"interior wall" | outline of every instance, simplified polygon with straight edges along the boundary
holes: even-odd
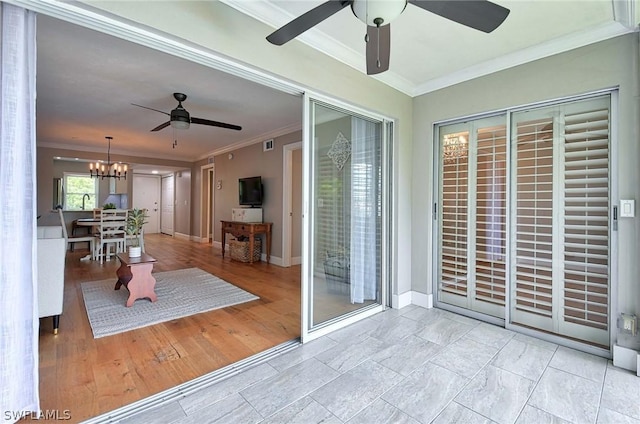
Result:
[[[639,125],[640,108],[639,103],[640,89],[638,32],[605,41],[506,70],[417,97],[414,101],[414,135],[413,179],[415,188],[422,187],[414,192],[412,220],[413,231],[412,248],[412,289],[422,293],[432,293],[433,281],[433,259],[431,254],[433,227],[432,205],[434,200],[433,173],[433,126],[435,122],[536,102],[577,95],[606,88],[619,87],[619,95],[617,120],[611,123],[617,127],[617,152],[612,153],[612,160],[618,164],[612,171],[612,178],[618,182],[619,198],[640,200],[640,171],[637,165],[640,161]],[[640,287],[638,283],[640,248],[640,224],[637,210],[636,217],[620,219],[617,235],[617,265],[618,301],[614,306],[621,312],[640,314]]]
[[[303,191],[302,182],[303,175],[302,170],[303,164],[302,153],[302,149],[297,149],[292,151],[292,219],[291,237],[292,239],[291,248],[291,254],[292,258],[302,257],[302,195]]]
[[[36,158],[38,167],[37,180],[37,212],[41,217],[38,221],[38,225],[56,225],[60,222],[57,212],[53,210],[53,191],[52,186],[53,178],[62,177],[63,168],[54,166],[54,157],[75,158],[93,161],[104,158],[103,154],[45,147],[37,147]],[[122,161],[128,163],[153,164],[161,166],[190,167],[190,162],[166,160],[120,155],[112,155],[113,161]],[[102,205],[109,194],[109,180],[100,180],[100,205]],[[127,191],[131,200],[133,182],[133,173],[127,174]],[[71,165],[73,169],[88,171],[88,162],[78,162],[78,165]]]
[[[107,12],[114,18],[129,20],[172,35],[212,50],[241,63],[264,70],[285,80],[293,81],[300,85],[390,117],[399,119],[395,128],[394,167],[394,197],[393,250],[397,249],[394,268],[397,284],[393,288],[393,294],[401,294],[411,289],[411,234],[412,182],[411,176],[413,136],[413,107],[411,98],[404,94],[295,40],[282,47],[272,45],[264,39],[273,29],[219,2],[163,2],[161,9],[150,2],[129,2],[85,0],[88,6],[100,13]],[[281,245],[274,239],[274,248]]]
[[[174,232],[184,235],[191,235],[191,212],[192,204],[191,200],[192,180],[192,173],[190,168],[177,172],[174,177],[175,185],[174,227]]]
[[[273,223],[272,230],[271,256],[282,257],[282,230],[283,212],[282,208],[283,166],[283,146],[301,140],[301,132],[297,131],[274,139],[273,149],[264,153],[262,143],[255,144],[222,154],[214,157],[216,181],[221,181],[221,189],[215,189],[215,225],[213,231],[214,241],[221,242],[221,236],[219,222],[223,220],[231,220],[233,208],[239,208],[238,189],[238,178],[261,176],[264,190],[263,213],[263,221]],[[229,158],[230,153],[233,157]]]

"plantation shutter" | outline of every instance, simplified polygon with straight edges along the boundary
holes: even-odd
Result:
[[[512,313],[512,322],[605,346],[609,345],[609,170],[609,96],[598,99],[580,101],[535,111],[514,114],[514,139],[516,175],[514,183],[515,203],[514,258],[513,281],[514,299]]]

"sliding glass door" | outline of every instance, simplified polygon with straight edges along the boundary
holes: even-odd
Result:
[[[531,328],[604,347],[609,347],[610,305],[610,194],[610,96],[606,95],[507,113],[498,116],[439,126],[437,130],[439,166],[438,178],[437,305],[445,307],[459,308],[506,321],[510,325]]]
[[[311,100],[309,107],[311,147],[308,151],[310,186],[308,204],[308,231],[307,246],[310,259],[306,273],[306,328],[310,332],[374,309],[381,310],[387,281],[388,258],[387,245],[383,241],[388,235],[388,193],[386,157],[387,124],[383,121],[317,101]]]

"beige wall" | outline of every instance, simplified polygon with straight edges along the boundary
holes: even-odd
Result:
[[[394,256],[397,262],[394,268],[397,275],[397,286],[392,287],[394,295],[410,290],[411,257],[409,248],[411,241],[411,167],[413,126],[412,101],[410,97],[295,40],[282,47],[269,44],[265,38],[273,29],[219,2],[163,2],[161,8],[153,1],[124,2],[86,0],[91,7],[101,9],[118,17],[133,21],[205,47],[235,60],[266,71],[316,91],[393,118],[397,118],[394,173],[394,246],[398,247],[399,253]],[[199,193],[199,170],[194,176],[195,186],[194,191]],[[202,208],[199,195],[193,199],[198,211]],[[281,240],[274,240],[273,247],[280,250]],[[200,234],[200,228],[194,228],[196,234]],[[197,227],[201,224],[198,217]]]
[[[291,258],[302,257],[302,210],[303,176],[302,149],[297,149],[292,152],[292,227],[291,236],[292,240],[291,249]]]
[[[261,143],[249,146],[230,152],[234,158],[229,159],[229,152],[214,157],[215,171],[215,179],[222,181],[222,188],[215,191],[215,203],[214,218],[216,224],[214,228],[214,240],[220,242],[221,237],[218,223],[222,220],[231,220],[232,208],[238,208],[238,178],[261,176],[264,189],[263,222],[273,222],[271,254],[276,257],[282,257],[282,226],[283,214],[282,210],[283,170],[283,145],[301,141],[302,136],[300,132],[294,132],[274,139],[273,150],[264,152]]]
[[[612,39],[483,77],[415,98],[414,103],[414,131],[413,184],[414,188],[412,222],[413,229],[412,252],[412,289],[424,293],[432,293],[432,259],[431,250],[433,186],[433,122],[515,106],[619,86],[619,102],[614,106],[618,111],[617,119],[611,123],[617,128],[617,152],[613,151],[612,160],[618,164],[612,168],[612,178],[618,182],[619,198],[640,199],[640,156],[639,105],[640,85],[638,67],[639,46],[637,33]],[[640,313],[640,285],[637,280],[640,273],[640,225],[637,217],[620,219],[617,243],[614,247],[617,251],[617,266],[613,271],[617,273],[618,297],[617,307],[619,312]]]
[[[192,189],[192,172],[190,168],[178,172],[174,174],[175,188],[174,226],[174,232],[184,235],[192,235],[191,228],[192,203],[191,199]]]
[[[37,212],[41,217],[37,225],[55,225],[60,222],[57,212],[53,211],[53,178],[62,178],[64,170],[81,172],[88,170],[88,162],[68,162],[69,166],[54,165],[54,157],[72,158],[76,157],[83,160],[96,160],[102,158],[100,154],[93,152],[84,152],[44,147],[37,147],[36,159],[38,168],[37,181]],[[187,162],[118,155],[112,155],[112,160],[133,163],[190,168],[192,163]],[[106,179],[100,181],[99,189],[100,197],[99,205],[103,204],[109,194],[109,183]],[[127,178],[128,192],[131,197],[133,180],[132,175],[128,174]]]

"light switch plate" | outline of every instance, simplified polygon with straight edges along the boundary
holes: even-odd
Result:
[[[635,215],[635,200],[620,200],[620,217],[634,217]]]

